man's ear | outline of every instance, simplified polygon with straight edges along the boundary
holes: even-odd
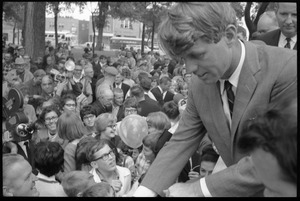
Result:
[[[13,197],[13,194],[7,186],[3,186],[3,196],[8,197]]]
[[[229,47],[232,47],[236,41],[237,35],[237,30],[236,26],[235,26],[231,24],[227,26],[225,30],[225,34],[226,42]]]
[[[89,163],[91,164],[90,165],[94,168],[98,168],[98,164],[94,161],[93,161]]]

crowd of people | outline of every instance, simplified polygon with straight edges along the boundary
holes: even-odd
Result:
[[[297,46],[297,25],[295,16],[296,10],[294,3],[277,3],[275,12],[278,22],[278,29],[256,34],[252,41],[247,41],[244,30],[237,26],[235,13],[228,3],[193,3],[178,3],[171,8],[167,17],[160,25],[158,37],[166,55],[161,55],[156,52],[142,53],[132,48],[121,50],[115,56],[92,54],[90,48],[86,47],[80,58],[74,58],[71,50],[62,43],[55,49],[47,42],[44,55],[33,62],[23,46],[10,45],[3,48],[3,96],[7,101],[11,90],[16,90],[21,94],[22,100],[18,112],[24,113],[26,118],[21,120],[12,128],[7,126],[11,119],[3,110],[2,132],[3,172],[3,196],[123,197],[165,196],[169,197],[188,196],[297,196],[297,190]],[[32,132],[25,129],[22,135],[16,127],[22,123],[31,128]],[[276,42],[269,43],[271,39],[264,34],[279,34]],[[3,108],[9,107],[3,102]],[[283,42],[287,38],[288,45]]]

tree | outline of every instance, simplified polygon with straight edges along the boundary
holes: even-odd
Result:
[[[19,43],[19,29],[21,29],[23,28],[24,18],[24,13],[25,3],[23,2],[3,2],[3,8],[2,15],[4,20],[9,23],[13,25],[13,41],[11,42],[15,43],[15,30],[17,27],[18,31],[18,45]]]
[[[43,57],[45,52],[45,18],[46,2],[26,2],[25,8],[24,31],[23,29],[24,34],[23,43],[25,47],[26,53],[30,56],[35,60],[38,57]]]
[[[76,5],[79,6],[81,12],[86,3],[87,2],[47,2],[47,12],[49,13],[53,12],[54,16],[54,20],[55,38],[55,47],[58,47],[58,41],[57,24],[58,16],[61,11],[70,10],[72,5]]]
[[[98,50],[102,51],[103,49],[102,41],[103,35],[103,30],[105,26],[108,13],[109,7],[109,2],[98,2],[98,7],[99,13],[98,18],[96,22],[96,27],[97,25],[98,31],[97,46],[96,46]]]

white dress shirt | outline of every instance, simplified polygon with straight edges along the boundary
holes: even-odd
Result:
[[[283,49],[286,44],[287,42],[286,37],[287,39],[287,37],[283,35],[282,31],[280,34],[279,42],[278,43],[278,47],[283,47]],[[297,41],[297,33],[295,36],[291,38],[290,45],[290,49],[293,49]]]

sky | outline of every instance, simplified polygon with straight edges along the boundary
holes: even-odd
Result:
[[[67,11],[62,11],[59,15],[62,17],[69,16],[73,17],[75,19],[84,20],[89,21],[89,19],[91,15],[91,10],[95,9],[97,6],[97,2],[87,2],[87,4],[81,13],[79,11],[79,7],[73,6],[72,7],[72,11],[66,12]],[[46,13],[46,17],[54,17],[54,14],[50,15]]]

